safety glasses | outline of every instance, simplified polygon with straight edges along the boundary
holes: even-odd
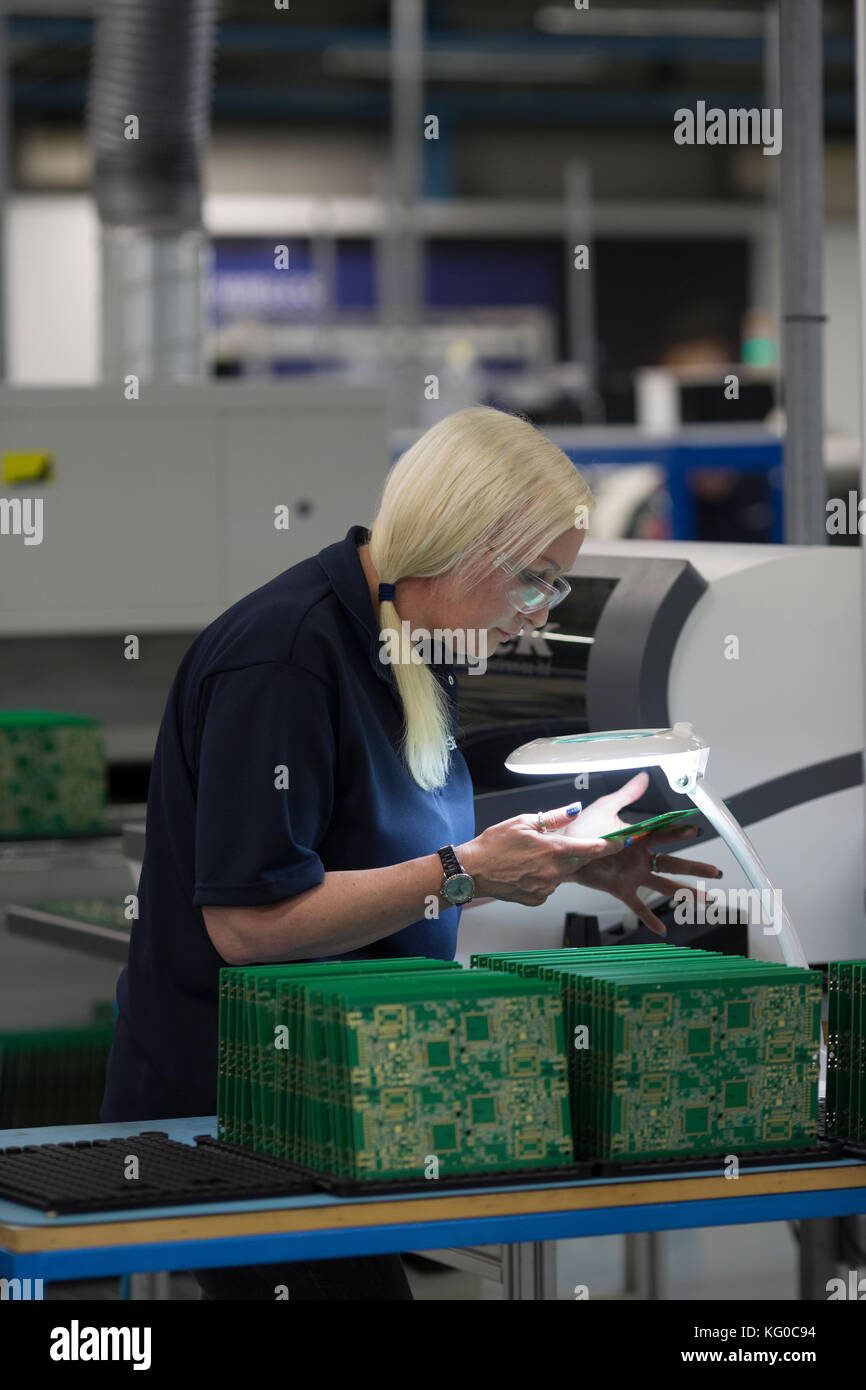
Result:
[[[544,608],[553,608],[563,600],[571,591],[571,586],[564,578],[557,576],[550,583],[533,572],[525,569],[515,569],[507,563],[501,553],[488,545],[487,549],[496,556],[495,565],[513,577],[507,589],[508,596],[518,612],[529,614]]]

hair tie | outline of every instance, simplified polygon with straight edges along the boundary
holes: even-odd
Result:
[[[393,601],[395,596],[396,588],[395,584],[389,583],[379,583],[378,596],[380,602],[388,600]]]

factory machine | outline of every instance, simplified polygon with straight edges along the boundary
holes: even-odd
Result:
[[[586,779],[517,776],[503,765],[516,746],[543,736],[664,727],[686,720],[711,747],[708,778],[753,842],[783,900],[811,963],[866,954],[862,740],[863,679],[859,552],[854,548],[777,546],[591,539],[591,530],[569,577],[572,589],[541,634],[526,632],[490,656],[485,673],[460,676],[461,744],[476,785],[477,831],[517,813],[591,801],[624,784],[633,773],[593,773]],[[478,951],[562,945],[565,914],[595,915],[602,930],[623,922],[623,906],[596,891],[565,883],[539,908],[478,899],[463,910],[460,959]],[[673,852],[719,865],[726,890],[750,887],[744,873],[706,820],[695,818],[701,836]],[[645,798],[626,809],[625,820],[691,805],[654,769]],[[778,960],[778,945],[759,911],[748,924],[749,954]]]
[[[389,464],[385,395],[381,388],[314,381],[257,382],[224,380],[200,383],[121,383],[90,388],[0,388],[0,710],[49,710],[100,721],[111,795],[105,835],[0,841],[0,905],[42,899],[122,901],[130,882],[121,847],[121,821],[143,817],[149,767],[166,698],[177,666],[197,633],[229,605],[281,571],[345,535],[349,526],[365,518]],[[88,945],[115,963],[125,944],[106,931]],[[98,997],[110,995],[117,964],[93,988]]]
[[[6,502],[0,522],[0,708],[58,707],[100,719],[109,763],[114,768],[149,765],[167,691],[179,661],[196,634],[229,605],[283,570],[345,535],[349,525],[364,518],[389,466],[384,393],[376,387],[339,387],[320,381],[268,384],[228,381],[178,385],[141,383],[140,397],[127,399],[123,385],[92,388],[0,388],[0,495]]]

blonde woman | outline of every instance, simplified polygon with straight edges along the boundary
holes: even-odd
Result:
[[[218,973],[221,965],[403,955],[454,958],[462,905],[476,895],[539,906],[567,878],[605,889],[630,905],[654,931],[662,926],[636,894],[642,883],[673,893],[679,885],[650,872],[653,835],[627,847],[597,837],[624,824],[616,812],[645,791],[645,773],[577,817],[575,807],[517,816],[474,836],[473,787],[456,739],[455,645],[488,652],[527,623],[539,628],[562,596],[584,536],[592,494],[570,460],[527,421],[486,407],[470,407],[439,421],[410,448],[389,472],[371,531],[360,526],[235,604],[196,638],[176,674],[159,733],[149,790],[146,847],[128,963],[118,982],[118,1022],[101,1116],[105,1122],[213,1114],[216,1106]],[[202,1272],[198,1276],[208,1298],[273,1298],[276,1285],[288,1285],[291,1299],[410,1298],[399,1255],[377,1257]],[[402,650],[381,642],[382,631],[400,632],[405,621],[411,634],[450,633],[452,637]],[[713,875],[713,865],[664,857],[670,873]],[[665,842],[694,832],[667,831]]]

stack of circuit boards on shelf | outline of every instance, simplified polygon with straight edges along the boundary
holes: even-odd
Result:
[[[50,711],[22,710],[0,710],[0,838],[39,837],[97,833],[104,830],[107,795],[107,772],[101,727],[95,719]]]
[[[557,985],[422,957],[223,968],[220,973],[218,1093],[218,1138],[280,1158],[314,1171],[350,1179],[414,1179],[564,1165],[572,1160],[561,996]]]
[[[103,1008],[95,1009],[93,1024],[50,1029],[0,1033],[0,1129],[76,1123],[97,1123],[105,1084],[105,1070],[114,1032],[113,1014],[109,1004],[107,1017]]]
[[[828,1059],[826,1105],[826,1133],[866,1145],[866,960],[829,962],[828,975]]]
[[[28,901],[27,908],[85,924],[93,925],[108,929],[122,935],[129,935],[132,923],[130,911],[122,899],[91,898],[81,899],[55,899]]]
[[[555,983],[562,994],[575,1157],[622,1160],[803,1148],[817,1143],[822,978],[816,971],[659,943],[643,946],[476,954],[472,965]]]

